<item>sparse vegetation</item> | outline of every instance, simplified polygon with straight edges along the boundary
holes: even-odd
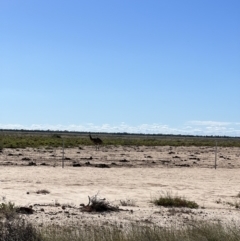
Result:
[[[234,224],[225,226],[220,223],[193,223],[189,226],[175,228],[177,227],[164,228],[152,226],[131,225],[127,227],[123,228],[115,226],[97,226],[99,225],[84,227],[79,226],[77,227],[66,227],[52,226],[39,229],[22,219],[17,219],[11,222],[0,223],[0,241],[44,241],[99,241],[177,241],[181,240],[198,241],[236,241],[240,240],[240,227]]]
[[[229,205],[229,206],[237,208],[237,209],[240,208],[240,202],[238,201],[234,201],[236,202],[227,202],[225,203]]]
[[[0,138],[0,154],[3,150],[4,146],[3,147],[3,142]]]
[[[120,205],[123,206],[136,206],[136,202],[134,200],[130,199],[125,199],[127,200],[120,200]]]
[[[61,138],[61,135],[57,134],[53,134],[52,137],[53,138]]]
[[[199,206],[196,202],[192,201],[189,201],[182,197],[178,196],[173,196],[169,193],[164,194],[166,195],[160,195],[160,197],[156,198],[152,201],[155,205],[159,206],[170,207],[179,207],[194,208],[198,208]]]
[[[229,226],[218,223],[196,223],[189,219],[183,223],[184,227],[159,227],[153,226],[151,222],[145,222],[145,220],[140,220],[132,226],[127,223],[114,224],[107,221],[102,224],[97,224],[93,226],[86,222],[80,225],[76,225],[69,221],[69,226],[51,226],[43,227],[28,223],[21,218],[22,215],[27,220],[26,213],[22,212],[12,203],[3,202],[0,206],[0,241],[4,240],[9,241],[17,240],[60,241],[76,240],[93,241],[124,241],[147,240],[151,241],[166,240],[170,241],[183,240],[196,241],[209,240],[227,240],[240,240],[240,227],[235,225]],[[60,137],[50,134],[39,134],[28,135],[24,134],[17,134],[5,135],[2,142],[2,148],[9,147],[13,148],[20,147],[40,147],[44,146],[48,153],[54,153],[55,147],[62,146],[63,139],[66,147],[71,147],[78,146],[80,151],[84,145],[91,145],[87,135],[69,135],[61,133]],[[141,149],[140,145],[167,145],[176,146],[180,145],[184,146],[191,145],[215,146],[214,138],[192,137],[167,137],[154,135],[150,136],[130,135],[108,135],[100,137],[104,140],[104,145],[128,145],[137,146],[133,149]],[[152,201],[155,205],[165,206],[170,208],[164,210],[168,217],[173,214],[173,219],[179,214],[191,214],[188,217],[198,214],[193,208],[198,208],[198,204],[193,201],[189,201],[182,197],[172,195],[168,193],[157,198]],[[90,212],[123,211],[105,199],[101,199],[96,195],[89,198],[89,203],[81,208],[82,211]],[[56,200],[54,206],[60,206],[59,210],[70,220],[72,215],[79,215],[77,206],[73,213],[70,205],[61,204]],[[240,208],[239,200],[240,196],[240,192],[234,195],[231,207]],[[237,145],[234,139],[221,139],[222,146]],[[135,200],[128,199],[119,201],[122,206],[135,206]],[[50,193],[47,189],[42,189],[34,192],[40,194],[46,194]],[[99,216],[105,216],[105,213],[101,214],[82,214],[85,215],[92,215],[93,218]],[[1,157],[8,157],[7,154],[12,150],[5,150]],[[215,202],[227,204],[220,199]],[[108,215],[115,216],[114,212]],[[37,213],[40,208],[33,211]],[[14,155],[16,151],[11,151]],[[45,212],[42,207],[41,212]],[[178,154],[173,152],[171,155]]]
[[[107,145],[140,146],[144,145],[147,146],[167,146],[165,145],[174,146],[215,146],[215,141],[218,140],[218,146],[227,147],[240,147],[240,138],[220,137],[185,136],[163,135],[150,135],[138,134],[116,133],[109,134],[107,133],[97,133],[103,141],[103,145]],[[0,144],[0,149],[3,148],[24,148],[29,147],[36,148],[45,146],[49,148],[54,147],[58,147],[62,146],[64,140],[65,148],[72,147],[77,147],[87,145],[93,145],[89,138],[88,133],[54,132],[49,131],[37,131],[33,132],[29,131],[9,131],[2,131],[0,134]]]
[[[50,193],[51,192],[45,189],[42,189],[35,192],[38,194],[44,194],[45,195]]]
[[[11,219],[0,220],[0,241],[50,241],[112,241],[142,241],[146,240],[151,241],[177,241],[181,240],[198,241],[236,241],[240,240],[240,226],[234,223],[230,225],[225,225],[219,222],[198,222],[193,220],[189,223],[182,226],[162,227],[140,224],[129,224],[124,226],[114,225],[92,225],[90,224],[86,226],[77,225],[71,226],[72,224],[61,226],[55,225],[40,227],[35,226],[31,223],[26,221],[26,219],[19,215],[13,215]],[[101,199],[96,195],[89,199],[89,206],[96,207],[98,206],[107,208],[112,207],[106,199]],[[9,202],[0,204],[0,213],[4,214],[13,212],[16,214],[16,208],[13,203]]]
[[[0,218],[11,219],[17,216],[17,214],[16,210],[17,210],[14,203],[10,202],[6,203],[4,202],[0,204]]]
[[[40,232],[40,231],[36,229],[33,225],[25,221],[24,219],[18,217],[11,221],[1,222],[0,223],[0,241],[44,241],[43,237]]]
[[[240,207],[240,202],[235,202],[235,208],[239,209]]]
[[[186,227],[180,227],[163,228],[151,226],[142,226],[132,225],[126,228],[120,228],[116,226],[90,226],[87,228],[82,228],[72,229],[68,227],[63,228],[49,227],[44,236],[44,241],[84,241],[130,241],[178,241],[182,240],[197,241],[238,241],[240,237],[240,228],[234,224],[231,226],[224,226],[219,223],[195,223]]]

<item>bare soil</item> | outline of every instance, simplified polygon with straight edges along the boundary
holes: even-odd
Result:
[[[16,206],[30,207],[34,210],[33,214],[23,214],[26,218],[40,226],[51,224],[60,225],[76,225],[87,226],[91,224],[116,224],[120,226],[125,226],[131,223],[137,223],[141,225],[154,224],[162,227],[167,226],[186,224],[195,220],[206,220],[226,222],[240,222],[240,196],[240,177],[239,173],[240,163],[240,148],[218,148],[217,157],[217,169],[214,168],[215,162],[215,148],[209,147],[173,147],[167,146],[161,147],[131,146],[127,147],[121,146],[102,146],[98,152],[94,146],[83,146],[78,148],[65,149],[63,154],[63,149],[49,149],[45,148],[35,149],[30,148],[22,149],[4,149],[0,156],[0,191],[2,202],[14,202]],[[183,197],[200,205],[199,209],[157,207],[151,201],[156,198],[167,193]],[[83,204],[87,206],[89,198],[97,194],[99,198],[107,200],[111,205],[119,207],[119,211],[109,212],[83,212]],[[62,159],[64,155],[64,168]]]

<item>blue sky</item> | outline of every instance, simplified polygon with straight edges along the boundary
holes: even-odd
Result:
[[[27,0],[2,0],[0,4],[0,104],[1,111],[0,128],[66,130],[147,133],[240,136],[240,1],[236,0],[203,0],[199,1],[183,0],[156,1],[152,0],[123,0],[119,1],[109,0],[90,0],[86,1],[74,0],[65,1]]]

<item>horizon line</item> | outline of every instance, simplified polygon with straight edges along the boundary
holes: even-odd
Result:
[[[235,136],[219,135],[204,135],[184,134],[180,134],[160,133],[140,133],[122,132],[116,132],[96,131],[83,131],[63,130],[56,130],[46,129],[48,130],[41,129],[43,130],[37,129],[10,129],[0,128],[0,132],[5,132],[3,131],[12,132],[41,132],[60,133],[82,133],[86,134],[91,133],[96,134],[123,135],[136,135],[155,136],[169,136],[192,137],[197,137],[216,138],[240,138],[239,136]]]
[[[240,122],[230,122],[208,121],[198,121],[188,121],[183,123],[176,127],[173,127],[167,124],[160,123],[144,124],[130,125],[124,122],[121,122],[117,124],[96,124],[92,123],[76,124],[31,124],[27,125],[19,124],[6,124],[0,123],[0,129],[13,130],[37,130],[35,131],[43,130],[41,131],[48,130],[56,131],[89,132],[116,133],[148,134],[178,135],[205,136],[231,136],[240,137]]]

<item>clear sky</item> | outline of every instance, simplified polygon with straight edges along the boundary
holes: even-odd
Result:
[[[177,134],[240,136],[240,0],[234,0],[93,0],[68,0],[0,0],[0,128],[89,131]]]

